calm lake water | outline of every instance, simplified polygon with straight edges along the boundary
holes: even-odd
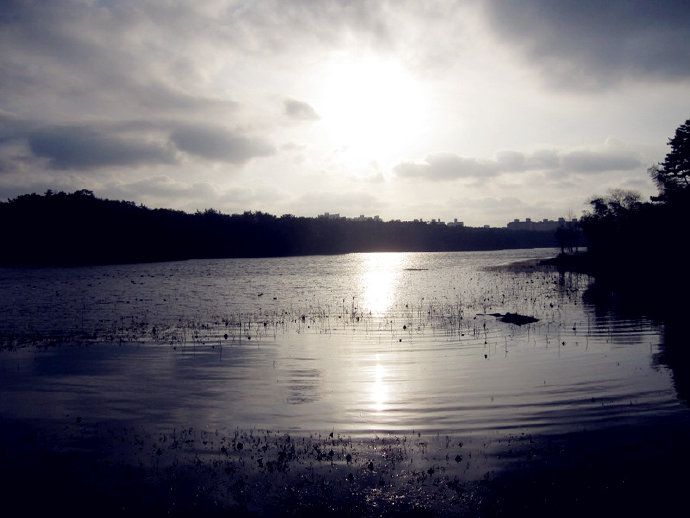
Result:
[[[308,432],[333,430],[355,436],[414,432],[494,437],[522,433],[557,433],[641,422],[667,415],[686,415],[687,407],[676,391],[673,372],[662,360],[664,327],[640,315],[631,318],[589,299],[591,279],[581,275],[561,275],[552,271],[516,271],[494,267],[525,260],[552,257],[556,250],[539,249],[467,253],[382,253],[316,257],[209,260],[60,269],[0,269],[0,418],[59,420],[71,415],[94,421],[135,423],[162,429],[193,426],[208,429],[264,429]],[[517,312],[539,318],[538,322],[522,326],[505,323],[487,313]]]

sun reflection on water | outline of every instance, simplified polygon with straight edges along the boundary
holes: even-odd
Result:
[[[389,398],[389,388],[386,382],[387,370],[385,366],[380,363],[378,354],[376,358],[376,363],[373,370],[374,374],[374,380],[371,386],[371,393],[372,407],[375,412],[382,412],[386,409]]]
[[[405,262],[405,255],[401,253],[371,253],[362,255],[360,282],[363,294],[362,310],[376,314],[385,313],[393,304],[397,288],[397,284],[402,272]]]

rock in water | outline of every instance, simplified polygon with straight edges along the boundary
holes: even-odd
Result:
[[[531,316],[523,315],[516,313],[511,313],[509,312],[499,318],[503,322],[509,323],[517,325],[523,325],[539,321],[539,319]]]

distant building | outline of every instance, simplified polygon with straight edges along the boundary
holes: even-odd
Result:
[[[318,215],[318,218],[329,219],[335,220],[336,219],[340,219],[341,217],[339,213],[336,213],[332,214],[328,212],[323,213],[325,214]]]
[[[524,222],[520,221],[519,219],[515,219],[511,222],[507,223],[507,228],[511,230],[549,231],[554,231],[561,227],[564,227],[570,225],[577,224],[577,219],[572,219],[569,223],[562,217],[555,220],[544,219],[540,221],[532,221],[531,218],[526,218]]]
[[[447,226],[452,227],[464,227],[464,222],[460,221],[459,222],[457,218],[454,218],[453,222],[449,222],[448,221]]]
[[[375,221],[380,222],[381,220],[380,216],[376,215],[372,217],[373,216],[366,216],[362,214],[359,215],[359,216],[355,218],[350,218],[354,221],[361,221],[359,222],[368,221]]]

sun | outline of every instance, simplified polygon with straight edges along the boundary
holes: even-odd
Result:
[[[333,144],[355,158],[366,160],[385,160],[402,152],[422,129],[424,110],[426,100],[420,83],[398,62],[372,58],[336,62],[328,66],[323,75],[319,109],[327,135]]]

